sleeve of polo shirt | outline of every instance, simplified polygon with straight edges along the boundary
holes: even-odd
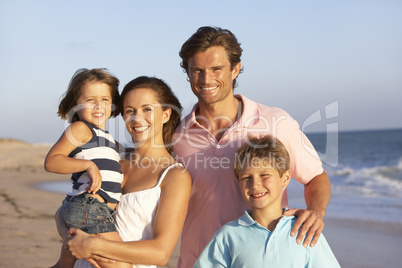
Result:
[[[330,247],[325,238],[322,234],[320,238],[317,243],[314,247],[309,247],[307,248],[309,252],[309,259],[307,264],[306,267],[312,267],[310,268],[317,267],[336,268],[340,267],[340,266]]]
[[[211,268],[230,267],[231,260],[230,259],[230,254],[228,254],[228,249],[225,249],[223,243],[214,236],[202,252],[194,266],[194,268]]]
[[[307,184],[312,179],[323,172],[322,163],[314,147],[310,141],[300,129],[298,123],[290,115],[283,111],[283,113],[276,122],[276,133],[272,133],[283,143],[287,149],[290,157],[290,169],[292,177],[302,184]]]

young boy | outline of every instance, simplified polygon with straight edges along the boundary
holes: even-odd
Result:
[[[282,195],[290,180],[291,176],[289,169],[289,155],[283,144],[268,134],[259,138],[255,137],[249,137],[248,142],[237,151],[235,158],[234,172],[238,180],[243,198],[251,205],[251,211],[247,210],[240,218],[224,225],[217,231],[198,259],[194,267],[323,267],[340,267],[325,238],[322,235],[315,246],[306,248],[296,243],[295,238],[289,235],[296,220],[294,216],[282,216],[283,210],[281,206]]]

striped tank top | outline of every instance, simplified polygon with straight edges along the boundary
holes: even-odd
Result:
[[[69,157],[80,159],[90,160],[94,162],[99,169],[102,176],[102,181],[101,188],[97,193],[109,203],[118,203],[121,197],[122,191],[121,185],[123,178],[119,161],[120,159],[117,146],[114,139],[108,132],[85,122],[84,122],[90,129],[93,135],[91,140],[87,143],[77,148],[70,153]],[[74,196],[85,193],[90,181],[90,179],[86,171],[73,173],[71,178],[72,186],[72,191],[66,195],[70,196]]]

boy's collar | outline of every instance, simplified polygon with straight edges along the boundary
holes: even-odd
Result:
[[[257,223],[251,216],[251,210],[246,210],[244,214],[238,219],[238,223],[243,226],[250,226]],[[288,216],[282,215],[281,220],[283,219],[286,220],[293,218],[295,216]],[[285,206],[283,209],[282,207],[282,212],[284,212],[288,210],[287,206],[286,208]]]
[[[256,223],[256,221],[250,216],[251,210],[246,210],[244,214],[238,219],[238,223],[241,225],[246,226],[250,226]]]

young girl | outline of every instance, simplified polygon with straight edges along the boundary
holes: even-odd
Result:
[[[121,163],[124,175],[123,194],[117,210],[116,223],[119,233],[125,242],[119,242],[93,237],[77,229],[70,229],[70,240],[65,244],[78,259],[86,258],[96,267],[107,259],[133,263],[135,268],[154,268],[166,265],[180,235],[186,216],[191,190],[191,178],[182,165],[176,162],[172,155],[172,137],[180,121],[181,109],[181,104],[168,85],[161,79],[143,76],[130,81],[124,88],[121,95],[122,101],[122,112],[126,127],[134,143],[134,148]],[[89,263],[84,260],[76,262],[76,268],[89,267]]]
[[[70,82],[68,89],[59,105],[58,115],[63,119],[68,119],[71,124],[65,131],[57,142],[51,149],[45,159],[45,171],[64,174],[72,173],[72,190],[62,203],[61,210],[63,219],[68,227],[78,228],[90,234],[102,233],[103,237],[111,240],[122,241],[115,227],[113,215],[122,193],[121,185],[123,178],[119,161],[118,149],[113,138],[105,129],[106,122],[112,116],[117,116],[120,99],[118,91],[119,80],[110,74],[107,69],[80,69],[75,73]],[[75,259],[68,251],[62,249],[61,257],[56,267],[73,267]],[[126,263],[117,263],[115,264],[103,264],[102,267],[131,267]]]

